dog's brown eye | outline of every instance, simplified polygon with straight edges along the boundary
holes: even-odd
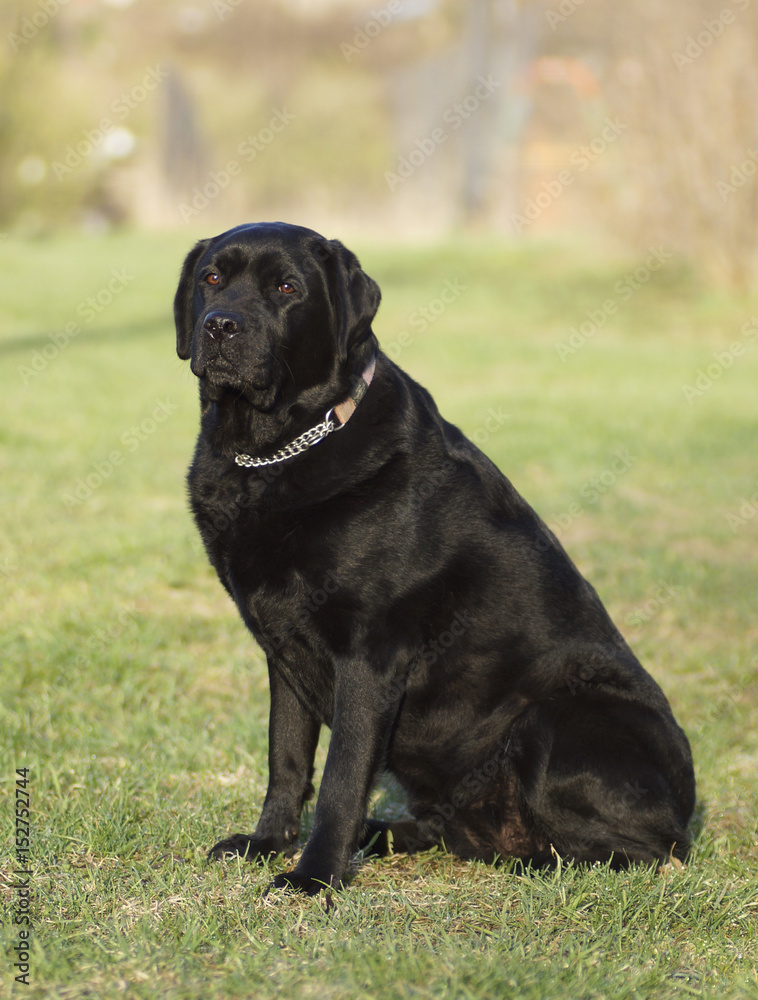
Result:
[[[207,275],[203,280],[210,285],[216,285],[220,283],[221,277],[216,273],[212,273]]]
[[[278,291],[286,294],[290,294],[296,291],[295,286],[288,282],[284,282],[278,287]]]

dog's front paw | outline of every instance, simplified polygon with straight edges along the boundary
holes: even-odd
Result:
[[[279,845],[270,838],[258,838],[254,836],[243,834],[236,834],[230,837],[220,841],[211,848],[207,855],[207,860],[224,860],[228,858],[238,856],[250,861],[261,861],[279,854],[291,855],[295,848]]]
[[[328,880],[319,880],[293,871],[277,875],[266,893],[272,889],[283,889],[303,893],[309,896],[314,896],[326,889],[342,889],[342,882],[333,876]]]

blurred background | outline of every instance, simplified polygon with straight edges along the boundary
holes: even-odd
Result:
[[[530,0],[252,0],[3,0],[0,15],[0,231],[27,236],[66,226],[98,232],[118,227],[184,228],[210,233],[245,220],[281,218],[349,238],[354,234],[393,241],[434,237],[466,229],[520,239],[552,233],[578,233],[636,255],[658,244],[686,258],[707,280],[742,290],[754,281],[758,264],[755,233],[758,210],[758,18],[750,0]]]
[[[0,756],[33,775],[34,996],[227,1000],[284,996],[353,997],[451,997],[756,997],[758,699],[756,395],[758,373],[758,0],[0,0]],[[554,530],[666,694],[692,742],[698,781],[695,852],[687,870],[663,878],[560,871],[543,882],[426,855],[361,869],[359,892],[327,918],[264,899],[269,868],[244,876],[204,867],[205,849],[227,831],[249,828],[266,793],[267,666],[207,561],[186,502],[184,480],[198,426],[197,380],[175,354],[171,307],[181,263],[193,241],[242,222],[277,218],[344,240],[383,289],[375,330],[383,350],[433,393],[443,413],[485,451]],[[376,815],[393,819],[403,808],[398,790],[386,782],[377,792]],[[0,772],[0,816],[10,816],[16,777]],[[0,860],[0,896],[7,899],[21,863]],[[0,945],[12,955],[18,929],[4,923]],[[316,757],[318,774],[326,758],[326,730]]]

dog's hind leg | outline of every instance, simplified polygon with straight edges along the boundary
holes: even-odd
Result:
[[[402,853],[411,854],[430,849],[440,842],[440,830],[434,823],[412,820],[404,820],[388,822],[371,818],[366,819],[357,849],[363,851],[365,856],[383,857],[393,853]]]
[[[690,847],[686,828],[694,803],[694,779],[687,741],[674,722],[649,708],[612,699],[576,699],[561,711],[536,709],[529,724],[521,730],[516,768],[527,807],[556,854],[579,862],[610,861],[619,868],[635,862],[648,863],[663,862],[671,856],[683,861]]]

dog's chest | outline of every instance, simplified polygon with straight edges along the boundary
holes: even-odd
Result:
[[[272,633],[307,631],[317,617],[324,619],[321,610],[339,590],[340,582],[330,564],[322,565],[317,552],[321,544],[307,511],[289,512],[267,508],[253,491],[247,492],[205,479],[198,483],[190,475],[190,488],[193,511],[211,560],[222,580],[231,591],[249,625],[256,624]]]
[[[249,551],[238,550],[227,555],[227,566],[232,592],[244,621],[265,652],[270,665],[282,673],[290,687],[324,724],[332,725],[335,676],[335,649],[345,638],[335,641],[335,632],[342,632],[346,624],[343,618],[335,630],[333,602],[337,584],[327,573],[319,586],[315,586],[312,577],[295,566],[291,554],[277,563],[270,547],[259,546],[258,559],[250,558]]]

